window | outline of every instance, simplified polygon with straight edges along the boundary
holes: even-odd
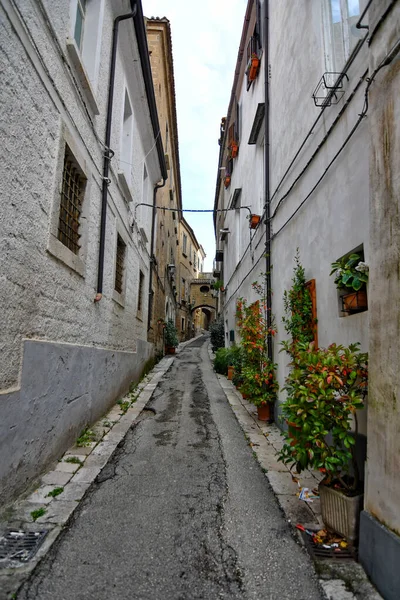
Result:
[[[182,252],[186,257],[187,249],[187,235],[185,234],[183,234],[183,243]]]
[[[77,44],[78,48],[82,51],[83,37],[85,17],[86,7],[86,0],[77,0],[77,7],[75,25],[74,34],[74,38]]]
[[[185,330],[185,318],[182,317],[181,320],[181,331],[184,332]]]
[[[124,172],[126,180],[129,186],[131,184],[132,162],[132,155],[133,143],[132,139],[133,135],[133,113],[127,90],[125,90],[124,101],[123,123],[122,124],[121,141],[120,164],[120,169]],[[143,172],[147,175],[146,171]]]
[[[139,282],[138,299],[138,303],[137,312],[140,313],[142,312],[143,304],[144,281],[144,275],[142,271],[140,271],[139,274]]]
[[[238,103],[236,105],[236,112],[235,133],[235,141],[238,142],[240,141],[241,127],[241,121],[242,105]]]
[[[185,299],[186,295],[186,281],[183,277],[182,279],[181,294],[181,298],[184,299]]]
[[[119,234],[117,237],[116,261],[114,289],[120,294],[124,293],[123,292],[123,284],[124,274],[125,260],[126,246]]]
[[[357,44],[358,39],[352,32],[352,28],[357,22],[360,15],[360,4],[359,0],[324,0],[323,9],[325,44],[325,67],[328,72],[335,72],[340,73],[349,57]]]
[[[96,82],[100,57],[101,27],[103,16],[104,4],[104,0],[72,0],[72,7],[76,6],[75,14],[72,20],[73,36],[74,39],[90,81],[92,84]]]
[[[82,210],[82,206],[86,183],[86,179],[67,145],[65,151],[60,204],[58,230],[58,239],[77,256],[80,248],[80,221]]]

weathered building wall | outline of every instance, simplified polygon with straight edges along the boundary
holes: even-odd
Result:
[[[400,483],[399,479],[400,463],[400,303],[400,219],[399,215],[400,195],[400,56],[399,48],[400,30],[400,2],[397,2],[373,37],[370,49],[370,74],[375,71],[397,45],[397,53],[392,62],[381,69],[371,87],[369,102],[370,162],[370,223],[371,247],[370,254],[371,284],[369,289],[370,315],[369,392],[367,467],[365,510],[361,518],[360,541],[360,558],[368,573],[384,597],[393,600],[400,596],[400,576],[398,569],[400,558]],[[385,6],[375,6],[370,15],[370,25],[373,32],[389,2]]]
[[[222,169],[218,197],[218,209],[232,209],[235,196],[239,196],[235,203],[236,209],[216,214],[216,226],[217,248],[223,251],[222,276],[226,292],[221,297],[223,306],[226,340],[228,340],[228,331],[236,329],[236,301],[238,297],[246,297],[250,303],[258,298],[250,284],[256,280],[260,281],[265,270],[265,229],[262,221],[255,231],[249,228],[249,213],[262,215],[264,211],[264,124],[262,123],[255,143],[248,144],[259,103],[264,103],[264,66],[263,49],[260,53],[261,61],[257,76],[248,89],[246,51],[247,46],[256,26],[256,10],[255,3],[250,3],[249,18],[246,34],[243,39],[243,56],[240,63],[237,84],[230,107],[230,114],[225,127],[225,143],[222,156],[222,167],[226,165],[229,141],[228,129],[234,124],[238,136],[239,150],[237,158],[233,158],[233,170],[229,187],[224,186],[225,171]],[[220,229],[227,228],[229,233],[221,236]]]
[[[367,264],[369,259],[369,220],[367,208],[369,192],[368,173],[368,124],[363,121],[314,191],[310,193],[344,143],[363,109],[367,67],[367,46],[360,44],[347,71],[343,97],[338,104],[323,109],[314,105],[312,94],[320,78],[327,68],[325,61],[327,51],[322,4],[302,2],[294,12],[290,2],[270,3],[269,28],[269,63],[270,185],[272,225],[272,309],[278,332],[275,342],[274,360],[278,363],[279,382],[282,387],[287,371],[287,357],[279,351],[280,343],[286,336],[282,322],[284,311],[282,299],[284,290],[290,288],[297,247],[308,278],[316,281],[319,344],[324,347],[333,342],[345,344],[359,341],[364,351],[368,349],[368,311],[345,317],[339,307],[338,293],[330,273],[331,263],[351,251],[362,247]],[[238,295],[252,301],[258,298],[250,286],[254,280],[262,281],[265,270],[265,226],[262,222],[256,231],[251,232],[251,246],[245,211],[236,210],[217,218],[217,238],[221,227],[228,227],[230,232],[220,246],[224,251],[224,283],[227,287],[224,310],[228,329],[235,329],[235,305]],[[240,205],[251,207],[252,212],[263,214],[264,182],[264,123],[254,146],[247,144],[257,105],[264,100],[264,65],[261,57],[261,71],[248,92],[244,80],[235,93],[241,106],[240,147],[228,191],[220,188],[220,208],[229,208],[235,189],[241,188]],[[305,142],[306,136],[317,119],[313,132]],[[302,145],[302,149],[291,167],[290,163]],[[361,425],[362,433],[366,432],[365,418]]]
[[[23,487],[27,479],[32,478],[78,434],[83,424],[107,408],[136,376],[153,349],[146,341],[147,293],[138,312],[139,272],[143,273],[145,290],[148,284],[149,250],[137,227],[142,227],[150,239],[150,220],[143,212],[131,233],[133,215],[128,200],[148,194],[151,202],[151,188],[161,177],[156,150],[145,159],[154,142],[132,21],[122,23],[117,61],[111,145],[115,155],[111,163],[106,230],[103,298],[95,304],[97,281],[104,134],[107,102],[112,28],[115,15],[129,11],[129,1],[111,3],[104,0],[98,4],[101,13],[98,70],[91,81],[92,95],[88,94],[81,82],[67,46],[72,27],[69,2],[16,1],[19,13],[8,3],[0,4],[0,46],[2,68],[0,92],[2,139],[5,150],[2,162],[3,200],[0,206],[1,235],[0,242],[0,304],[2,308],[0,378],[0,430],[3,482],[7,472],[14,471],[9,487],[5,488],[6,497]],[[67,143],[87,180],[82,209],[80,250],[77,257],[57,240],[57,226],[65,148]],[[123,165],[121,151],[125,89],[133,108],[132,155],[126,170],[130,185],[128,196],[121,183],[119,173]],[[114,293],[117,233],[126,245],[122,295]],[[84,393],[76,394],[76,374],[91,373],[93,367],[96,372],[90,382],[82,382]],[[32,411],[44,418],[36,432],[26,420]],[[143,174],[145,160],[151,186],[144,193]],[[62,436],[58,425],[66,418],[67,430]],[[62,362],[67,344],[69,360]],[[54,376],[51,388],[44,384]]]
[[[176,286],[175,273],[168,265],[177,264],[179,233],[177,208],[182,205],[181,195],[180,174],[173,66],[170,25],[168,19],[147,19],[146,27],[154,86],[162,140],[165,151],[168,156],[168,179],[165,186],[158,190],[155,204],[168,210],[156,210],[155,243],[155,256],[153,290],[153,310],[148,339],[154,342],[158,351],[163,352],[163,329],[157,322],[172,317],[174,322],[177,308],[174,290]]]

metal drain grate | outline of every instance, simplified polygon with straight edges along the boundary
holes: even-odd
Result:
[[[314,543],[312,537],[304,532],[301,532],[306,546],[313,558],[317,560],[353,560],[358,561],[357,551],[354,547],[350,546],[344,549],[340,549],[340,551],[334,548],[325,548],[318,544]]]
[[[35,555],[48,532],[49,531],[45,530],[34,532],[27,532],[20,530],[9,530],[0,537],[0,567],[8,565],[1,564],[1,561],[8,561],[12,560],[25,563],[31,559]]]

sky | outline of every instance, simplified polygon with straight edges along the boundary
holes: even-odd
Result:
[[[198,2],[191,0],[142,0],[143,12],[146,17],[167,17],[171,25],[176,96],[183,209],[213,209],[214,201],[219,149],[218,142],[221,118],[227,114],[247,0],[205,0]],[[206,253],[204,271],[211,271],[215,254],[215,243],[212,213],[184,213],[185,218],[194,231],[198,242],[202,245]]]

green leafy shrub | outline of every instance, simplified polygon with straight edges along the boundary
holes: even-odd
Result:
[[[357,489],[359,481],[357,465],[354,448],[357,431],[357,410],[363,408],[368,376],[367,363],[367,354],[359,352],[359,344],[353,344],[348,347],[333,344],[326,349],[315,349],[313,343],[298,343],[295,350],[289,341],[285,343],[292,356],[291,369],[284,388],[287,392],[287,400],[281,405],[283,414],[292,429],[285,434],[286,441],[278,459],[291,466],[296,466],[298,473],[307,468],[319,469],[326,474],[325,484],[338,479],[345,489]],[[349,474],[351,464],[353,468],[353,482],[343,477]],[[355,433],[352,432],[352,419],[355,425]]]
[[[356,254],[352,254],[342,258],[331,264],[331,271],[330,275],[335,275],[335,283],[338,289],[348,289],[356,291],[363,289],[368,281],[369,271],[368,265],[362,261],[360,255]]]
[[[165,323],[164,328],[164,332],[165,346],[168,347],[176,347],[180,344],[179,343],[177,332],[177,328],[171,318]]]
[[[308,343],[313,341],[316,321],[313,317],[312,310],[312,302],[311,295],[306,285],[305,271],[300,262],[299,250],[296,251],[294,273],[290,290],[285,290],[283,298],[283,302],[286,315],[282,319],[286,332],[290,335],[292,342],[290,346],[287,346],[287,350],[290,355],[297,343]]]
[[[222,318],[218,318],[218,319],[212,322],[209,327],[211,343],[212,347],[212,351],[215,352],[220,348],[224,348],[225,344],[224,322]]]
[[[248,396],[248,400],[258,406],[275,401],[277,392],[279,388],[275,377],[276,366],[270,359],[268,355],[268,337],[276,334],[276,329],[268,324],[267,308],[265,302],[258,301],[248,305],[247,300],[239,297],[236,307],[236,314],[238,326],[240,330],[242,350],[241,363],[241,375],[243,379],[241,390]],[[255,281],[252,286],[259,294],[263,295],[263,287]]]
[[[216,372],[226,376],[228,371],[228,366],[230,366],[232,362],[232,348],[219,348],[216,352],[214,360],[214,368]]]

